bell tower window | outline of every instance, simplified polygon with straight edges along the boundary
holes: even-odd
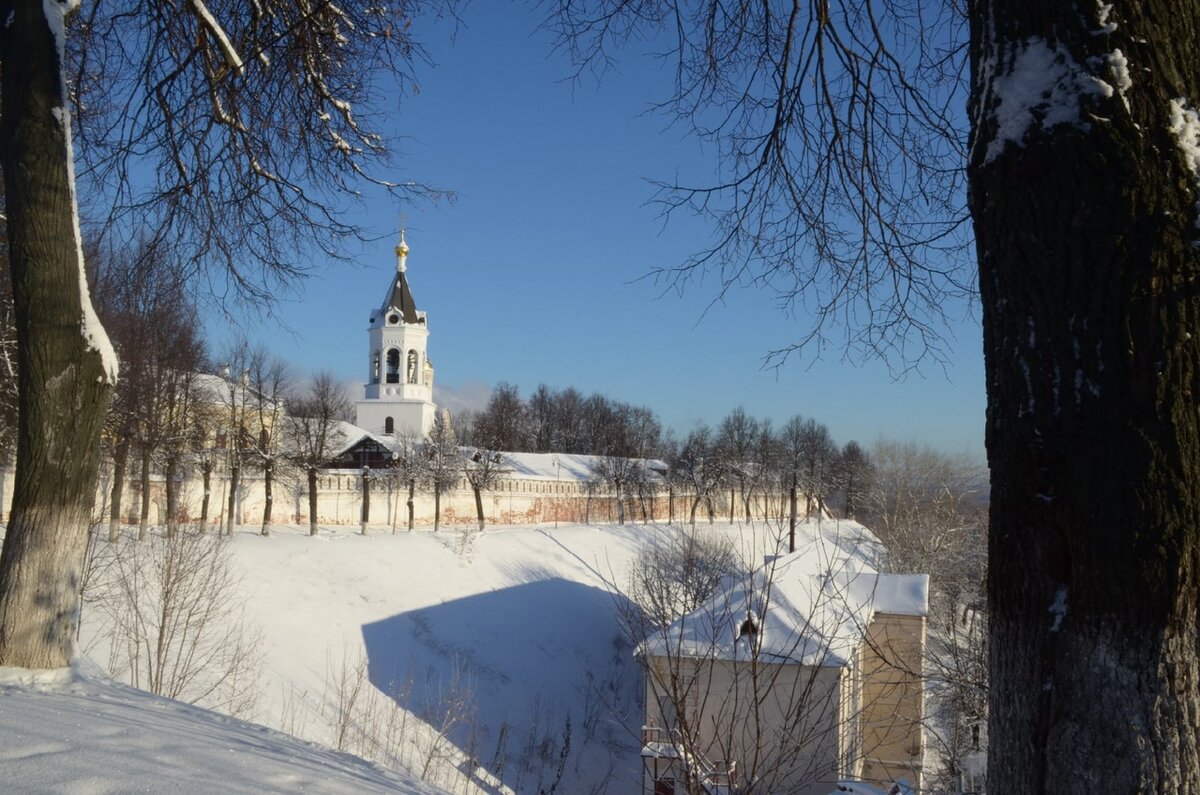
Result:
[[[407,384],[418,384],[418,353],[414,350],[410,350],[407,355]]]
[[[386,359],[387,372],[386,375],[386,383],[392,384],[399,383],[400,351],[395,348],[387,350]]]
[[[388,415],[385,419],[385,423],[384,430],[385,434],[394,434],[394,418]]]

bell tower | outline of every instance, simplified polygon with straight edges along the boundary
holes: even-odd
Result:
[[[436,409],[432,399],[434,370],[427,356],[428,329],[427,312],[417,310],[408,281],[407,270],[408,246],[402,229],[396,251],[396,267],[382,305],[369,316],[367,380],[364,386],[364,399],[356,403],[356,425],[374,434],[423,438],[433,426]]]

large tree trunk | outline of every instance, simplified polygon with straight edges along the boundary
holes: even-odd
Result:
[[[84,292],[73,189],[68,169],[69,131],[62,108],[63,94],[57,50],[40,1],[7,3],[7,16],[0,30],[0,158],[5,182],[7,227],[18,339],[19,391],[18,449],[13,504],[0,562],[0,666],[55,668],[67,665],[76,634],[79,583],[98,474],[100,433],[115,373],[115,361],[104,362],[100,350],[108,347],[97,322],[90,340],[80,329],[90,313],[90,300]]]
[[[1023,0],[979,0],[972,11],[972,114],[975,121],[969,176],[979,260],[988,397],[987,444],[991,472],[989,609],[991,676],[989,792],[1197,792],[1200,785],[1197,601],[1200,596],[1200,307],[1196,161],[1181,151],[1180,135],[1194,148],[1200,133],[1171,131],[1172,102],[1182,97],[1190,109],[1200,100],[1200,14],[1195,2],[1156,0],[1112,6],[1106,20],[1091,6]],[[1018,61],[1038,46],[1057,60],[1042,70],[1062,75],[1063,63],[1083,77],[1060,77],[1054,113],[1068,121],[1046,128],[1039,110],[1025,130],[1004,128],[1013,144],[998,140],[995,97],[1014,85],[1013,68],[1031,69],[1034,59]],[[1123,100],[1112,54],[1120,49],[1128,60],[1132,86]],[[1093,81],[1100,79],[1119,89],[1106,99]]]

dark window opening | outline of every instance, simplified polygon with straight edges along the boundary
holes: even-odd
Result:
[[[400,350],[393,348],[387,351],[386,360],[387,373],[386,374],[386,383],[392,384],[399,383],[400,375]]]

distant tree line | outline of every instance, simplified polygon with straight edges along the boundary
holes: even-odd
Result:
[[[541,383],[526,400],[515,385],[503,382],[495,387],[486,405],[477,412],[465,412],[455,418],[455,431],[461,443],[476,447],[513,452],[580,454],[600,457],[600,477],[612,487],[637,489],[638,468],[620,461],[651,458],[666,462],[672,477],[695,497],[690,514],[705,504],[713,515],[718,494],[727,490],[730,506],[739,506],[735,514],[750,519],[755,495],[787,493],[804,500],[804,514],[828,507],[831,496],[840,498],[839,508],[853,516],[861,506],[869,483],[870,464],[868,455],[856,440],[837,447],[827,427],[815,419],[794,416],[777,430],[770,421],[754,418],[738,407],[713,427],[700,423],[681,439],[663,427],[654,410],[614,400],[598,393],[586,397],[573,387],[558,390]]]
[[[266,535],[272,522],[274,488],[283,467],[304,473],[311,517],[315,517],[319,473],[337,453],[336,422],[351,419],[351,405],[331,374],[321,372],[303,382],[286,363],[249,343],[234,344],[214,357],[205,346],[197,304],[177,263],[147,242],[132,250],[107,249],[94,242],[87,245],[95,303],[123,365],[105,425],[102,450],[111,467],[106,489],[110,539],[115,539],[123,522],[136,514],[139,537],[144,537],[152,518],[150,479],[163,475],[167,532],[176,532],[179,482],[198,475],[203,485],[198,524],[207,526],[212,515],[224,513],[227,533],[231,531],[239,482],[249,473],[263,480],[266,493],[260,527]],[[653,492],[667,488],[689,495],[688,516],[693,523],[701,507],[715,520],[718,505],[727,506],[729,519],[753,519],[756,511],[782,519],[832,508],[854,517],[866,509],[873,484],[871,457],[856,440],[837,446],[825,424],[796,415],[778,427],[737,407],[714,425],[698,424],[681,437],[666,428],[652,409],[569,387],[560,390],[540,383],[526,399],[514,384],[499,383],[482,409],[453,417],[453,427],[438,426],[428,439],[403,439],[396,467],[408,492],[409,514],[414,493],[427,490],[439,503],[442,493],[462,477],[475,493],[481,527],[483,522],[482,493],[495,487],[503,471],[495,459],[498,452],[582,454],[596,457],[594,487],[616,498],[618,520],[625,521],[626,505],[642,505],[642,519],[653,519]],[[11,356],[11,290],[0,282],[0,455],[9,455],[16,411],[15,362]],[[227,474],[226,507],[213,503],[213,474],[221,468]],[[125,503],[129,478],[135,479],[140,503],[133,512]],[[200,383],[200,373],[216,373],[221,379]],[[646,461],[662,462],[657,474],[647,470]],[[460,446],[468,449],[464,456],[446,452]]]

